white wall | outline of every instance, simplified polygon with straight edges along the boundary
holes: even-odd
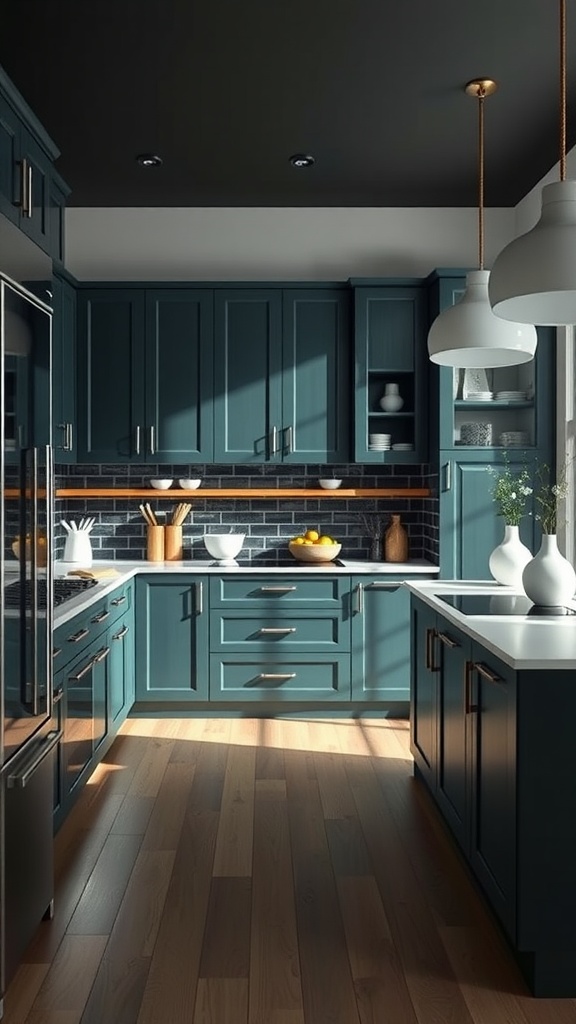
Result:
[[[66,266],[78,280],[90,280],[291,281],[338,281],[353,277],[423,277],[436,267],[477,267],[477,210],[471,208],[82,208],[69,207],[66,213]],[[490,209],[486,211],[486,267],[490,266],[498,252],[515,234],[515,213],[513,209]]]

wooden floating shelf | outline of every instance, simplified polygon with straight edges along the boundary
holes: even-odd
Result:
[[[275,489],[243,488],[201,488],[193,490],[176,489],[158,490],[152,488],[140,489],[109,488],[95,489],[74,489],[56,489],[56,498],[106,498],[165,499],[176,501],[183,499],[211,499],[216,498],[239,499],[249,499],[318,498],[336,499],[341,498],[351,499],[370,498],[425,498],[431,495],[430,488],[343,488],[331,490],[327,489],[279,488]]]

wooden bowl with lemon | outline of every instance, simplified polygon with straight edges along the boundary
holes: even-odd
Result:
[[[316,530],[309,530],[304,534],[294,538],[290,541],[288,546],[291,553],[298,561],[310,563],[328,563],[334,560],[341,551],[342,545],[334,540],[331,536],[319,534]]]

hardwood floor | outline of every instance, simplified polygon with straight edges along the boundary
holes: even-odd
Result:
[[[506,947],[420,786],[413,780],[406,721],[314,721],[137,718],[128,721],[104,762],[98,767],[56,839],[55,919],[42,923],[7,994],[3,1024],[431,1024],[576,1024],[576,1000],[536,1000],[530,996]]]

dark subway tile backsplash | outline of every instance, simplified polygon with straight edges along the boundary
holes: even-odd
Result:
[[[56,488],[149,488],[149,502],[162,522],[178,501],[189,500],[193,508],[184,526],[184,558],[207,558],[202,538],[205,532],[232,531],[247,533],[242,556],[256,559],[265,553],[290,558],[286,545],[290,538],[310,528],[317,528],[336,537],[342,544],[342,557],[366,558],[371,552],[371,533],[384,531],[392,513],[399,513],[408,531],[410,558],[428,558],[437,564],[439,557],[437,474],[426,465],[377,467],[353,464],[337,466],[269,466],[185,465],[139,466],[107,465],[55,466]],[[88,514],[96,518],[91,537],[95,559],[141,560],[146,558],[146,527],[138,507],[142,499],[89,498],[83,499],[57,499],[55,505],[55,556],[61,559],[66,535],[59,519],[80,519]],[[202,498],[202,488],[316,488],[318,479],[327,476],[343,478],[343,487],[430,487],[433,497],[417,499],[280,498],[266,499]],[[177,480],[186,477],[202,477],[202,485],[192,498],[183,499]],[[175,482],[167,499],[149,487],[149,480],[156,477],[172,477]]]

